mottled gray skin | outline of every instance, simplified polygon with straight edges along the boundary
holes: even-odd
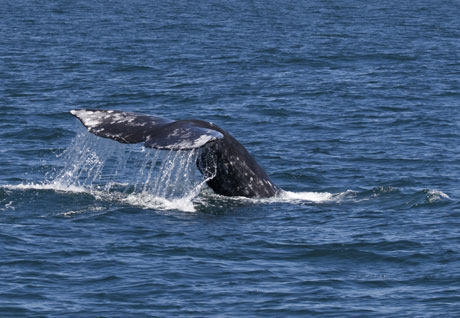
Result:
[[[216,193],[227,196],[242,196],[252,198],[265,198],[274,196],[279,192],[279,188],[272,182],[266,173],[257,163],[242,144],[241,144],[230,134],[214,124],[208,122],[196,120],[189,120],[197,126],[216,130],[223,134],[224,138],[210,143],[203,147],[201,154],[197,161],[197,165],[200,171],[206,177],[213,176],[207,183]]]
[[[134,143],[145,142],[144,146],[157,149],[182,150],[200,148],[201,152],[197,160],[197,167],[207,180],[207,184],[218,194],[228,196],[240,196],[252,198],[265,198],[275,196],[280,190],[270,179],[245,148],[230,134],[214,124],[209,122],[198,120],[186,120],[174,121],[142,114],[128,112],[93,110],[72,110],[72,114],[77,117],[90,132],[101,137],[112,139],[122,143]]]

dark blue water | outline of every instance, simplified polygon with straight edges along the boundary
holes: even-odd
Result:
[[[216,1],[209,3],[178,1],[81,1],[2,1],[0,9],[0,316],[7,317],[400,317],[460,316],[460,125],[460,3],[456,1]],[[136,187],[147,184],[141,175],[155,154],[140,147],[128,150],[116,142],[91,137],[68,111],[75,108],[114,109],[141,112],[173,119],[200,119],[212,121],[230,132],[250,151],[276,184],[288,192],[284,197],[265,200],[230,199],[214,195],[210,189],[193,184],[196,194],[160,201],[156,192],[138,192]],[[89,168],[118,163],[132,164],[116,178]],[[167,199],[172,183],[159,185]],[[139,161],[122,157],[133,152]],[[165,160],[172,154],[157,155]]]

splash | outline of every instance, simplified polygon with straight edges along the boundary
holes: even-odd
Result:
[[[317,203],[332,201],[337,196],[327,192],[298,192],[282,191],[280,195],[279,194],[279,199],[289,201],[307,201]]]
[[[198,171],[196,163],[201,154],[201,149],[171,151],[150,149],[136,144],[122,144],[109,139],[97,137],[81,129],[68,147],[58,158],[57,169],[45,176],[45,182],[34,184],[5,185],[1,188],[24,190],[51,190],[59,192],[87,193],[100,200],[137,206],[145,209],[195,211],[196,203],[200,207],[211,207],[216,198],[219,202],[239,201],[243,203],[258,204],[284,203],[291,204],[356,203],[378,200],[399,203],[404,205],[417,206],[442,202],[450,199],[448,195],[438,190],[420,190],[408,193],[392,187],[377,187],[362,191],[348,190],[340,193],[320,192],[300,192],[282,191],[274,197],[261,199],[240,197],[224,197],[204,190],[207,181],[214,177],[215,171],[212,166],[205,174],[209,179],[205,179]],[[7,203],[4,208],[9,208],[12,203]]]
[[[427,190],[423,191],[426,192],[426,201],[427,203],[431,203],[443,200],[444,199],[450,199],[450,197],[448,195],[441,191],[437,190]]]
[[[122,144],[109,139],[97,137],[89,133],[84,129],[80,129],[68,147],[57,159],[56,170],[45,175],[45,182],[38,184],[23,184],[7,186],[7,188],[25,190],[53,190],[58,192],[87,193],[100,200],[107,201],[112,201],[148,209],[165,210],[175,209],[185,211],[195,211],[194,203],[199,202],[200,206],[209,206],[199,196],[205,186],[207,181],[215,176],[215,167],[209,166],[205,179],[198,171],[196,164],[198,157],[202,155],[200,149],[171,151],[150,149],[134,144]],[[265,199],[258,199],[241,197],[225,198],[226,199],[252,203],[272,203],[279,202],[295,204],[306,202],[321,203],[333,200],[337,196],[330,193],[281,191],[280,195]],[[217,194],[211,193],[204,198],[212,197],[221,198]]]
[[[255,201],[263,203],[277,203],[300,204],[307,204],[338,203],[342,202],[350,198],[350,197],[354,192],[350,190],[338,193],[322,192],[294,192],[282,190],[275,196],[270,198],[258,199],[248,199]]]
[[[200,149],[172,151],[157,150],[143,147],[139,145],[126,145],[107,139],[96,137],[85,131],[80,131],[73,140],[71,144],[59,158],[59,162],[62,166],[57,171],[46,176],[46,183],[39,185],[23,185],[29,188],[34,186],[43,189],[53,189],[58,191],[81,192],[87,192],[98,198],[105,200],[114,200],[133,205],[155,209],[177,209],[185,211],[194,211],[193,201],[207,181],[196,170],[196,160],[200,153]]]

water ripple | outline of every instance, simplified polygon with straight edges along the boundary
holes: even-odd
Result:
[[[0,117],[0,317],[142,317],[260,317],[457,316],[460,311],[458,293],[460,192],[458,186],[460,168],[458,95],[459,9],[457,2],[348,1],[260,2],[217,1],[213,3],[135,0],[130,2],[60,1],[24,2],[0,2]],[[168,158],[179,164],[160,165],[169,154],[161,154],[156,162],[154,153],[101,140],[85,140],[68,110],[76,108],[114,109],[139,112],[174,119],[194,118],[213,121],[236,136],[285,192],[274,198],[258,200],[217,196],[197,179],[175,179],[174,167],[196,168],[186,155]]]

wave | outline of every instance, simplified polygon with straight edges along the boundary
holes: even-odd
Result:
[[[138,145],[124,145],[108,139],[98,138],[83,130],[76,137],[71,144],[58,158],[57,166],[61,168],[45,176],[45,181],[37,183],[26,183],[14,185],[2,185],[0,189],[30,191],[52,191],[60,193],[86,193],[98,200],[157,210],[175,210],[194,212],[197,207],[212,208],[214,201],[259,204],[283,203],[304,205],[308,204],[347,203],[357,203],[378,200],[387,207],[420,207],[450,200],[449,196],[444,192],[432,189],[414,190],[408,193],[394,187],[377,187],[360,191],[348,190],[336,193],[326,192],[304,192],[282,191],[276,196],[269,198],[224,197],[210,192],[206,186],[206,181],[196,168],[196,162],[200,150],[182,151],[164,151],[145,148]],[[4,204],[3,209],[9,209],[15,207],[8,195],[0,191],[0,204]]]
[[[271,198],[265,198],[261,199],[241,197],[226,197],[204,191],[205,185],[204,181],[186,196],[171,198],[147,192],[135,192],[127,193],[128,184],[111,185],[112,189],[118,187],[126,190],[116,191],[108,191],[104,189],[91,188],[57,182],[38,184],[34,183],[11,185],[7,184],[0,187],[7,190],[13,190],[26,191],[30,190],[41,191],[54,191],[58,193],[79,194],[83,193],[91,195],[94,199],[103,201],[120,203],[138,207],[143,209],[164,210],[178,210],[186,212],[196,212],[195,202],[199,201],[202,205],[207,206],[206,199],[221,200],[221,201],[230,200],[242,203],[268,204],[273,203],[286,203],[291,204],[312,203],[337,202],[341,200],[348,192],[333,194],[326,192],[297,192],[283,191],[278,195]],[[199,195],[204,192],[202,196]]]
[[[207,208],[213,206],[216,201],[221,203],[234,202],[245,204],[273,204],[277,203],[297,205],[340,204],[359,204],[367,201],[373,204],[378,200],[383,199],[393,205],[402,205],[412,208],[436,204],[442,202],[450,202],[451,198],[444,192],[432,189],[426,189],[404,194],[401,199],[401,191],[390,187],[378,187],[360,192],[351,190],[336,193],[324,192],[304,192],[282,191],[279,195],[269,198],[224,197],[213,193],[205,187],[204,181],[186,196],[178,197],[172,197],[160,196],[154,193],[144,192],[128,192],[129,184],[112,184],[112,190],[100,189],[61,183],[57,182],[38,184],[33,183],[12,185],[1,185],[0,189],[20,191],[53,191],[57,193],[74,194],[88,194],[96,200],[106,202],[114,202],[118,204],[132,206],[148,210],[177,210],[185,212],[197,212],[197,206]],[[14,208],[14,202],[10,200],[0,200],[3,205],[2,209]],[[61,215],[68,216],[80,213],[85,210],[79,211],[70,210]]]
[[[26,184],[8,185],[2,185],[1,188],[8,190],[15,190],[26,191],[30,190],[41,191],[46,191],[51,190],[58,193],[77,194],[81,194],[82,193],[90,195],[97,200],[109,202],[116,202],[120,204],[125,204],[138,207],[143,209],[166,210],[178,210],[186,212],[196,212],[193,203],[194,194],[189,195],[191,196],[169,199],[164,197],[160,197],[150,193],[127,193],[119,191],[110,191],[100,190],[93,188],[87,188],[82,186],[70,185],[57,182],[52,183],[36,184],[32,183]],[[2,208],[8,208],[12,206],[12,201],[10,201]],[[63,214],[67,216],[72,214],[76,211],[70,211]]]
[[[401,205],[412,207],[416,207],[443,202],[451,202],[451,198],[445,193],[439,190],[431,189],[416,190],[408,192],[404,192],[398,188],[377,186],[371,189],[367,189],[358,191],[348,189],[346,191],[334,193],[328,192],[298,192],[282,190],[278,195],[270,198],[259,198],[231,197],[225,197],[213,194],[214,196],[223,199],[251,203],[267,204],[276,203],[284,203],[297,205],[314,204],[360,204],[369,202],[373,204],[377,201],[386,201],[390,206]]]

